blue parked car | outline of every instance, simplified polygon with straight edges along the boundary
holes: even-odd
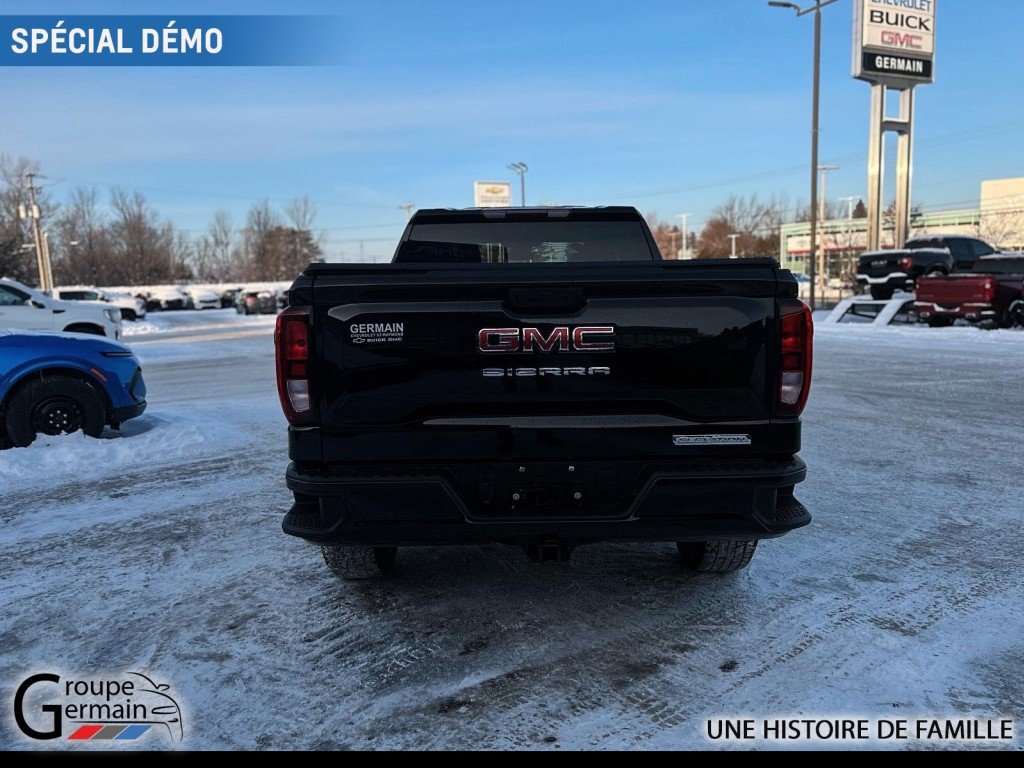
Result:
[[[99,437],[106,425],[117,428],[124,422],[142,414],[146,407],[146,390],[139,363],[132,351],[123,344],[97,336],[64,333],[0,330],[0,445],[7,447],[24,447],[30,445],[39,434],[56,435],[81,431],[92,437]]]

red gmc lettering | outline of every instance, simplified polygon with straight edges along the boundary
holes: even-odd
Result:
[[[565,351],[569,350],[569,329],[565,327],[554,328],[549,337],[545,338],[540,330],[536,328],[524,328],[522,332],[523,350],[529,352],[534,350],[544,352]]]
[[[614,327],[606,326],[602,327],[580,327],[575,329],[573,333],[573,345],[576,350],[593,352],[608,351],[614,351],[615,347],[614,334]],[[593,338],[598,336],[611,337],[601,340]]]
[[[505,328],[503,329],[480,329],[479,334],[479,351],[484,352],[514,352],[520,349],[519,329],[513,328]]]
[[[484,353],[501,353],[530,352],[550,353],[557,352],[611,352],[615,350],[614,326],[582,326],[577,328],[563,327],[556,327],[547,334],[537,328],[497,328],[481,329],[478,333],[478,349]]]
[[[882,44],[891,46],[914,50],[923,50],[921,35],[905,34],[888,31],[882,31],[881,36]]]

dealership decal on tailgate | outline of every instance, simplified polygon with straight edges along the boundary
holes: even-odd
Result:
[[[673,441],[676,446],[744,446],[752,444],[751,437],[745,434],[720,434],[718,435],[677,435],[673,437]]]

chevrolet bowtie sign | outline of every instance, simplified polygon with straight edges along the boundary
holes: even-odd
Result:
[[[933,82],[935,46],[936,0],[854,0],[855,13],[853,74],[856,78],[897,88],[902,88]]]
[[[476,181],[474,185],[474,206],[478,208],[499,207],[511,207],[512,203],[511,183],[504,182]]]

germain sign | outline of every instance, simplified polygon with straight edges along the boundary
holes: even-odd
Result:
[[[934,71],[936,10],[937,0],[855,0],[853,73],[856,78],[898,89],[934,82]]]

